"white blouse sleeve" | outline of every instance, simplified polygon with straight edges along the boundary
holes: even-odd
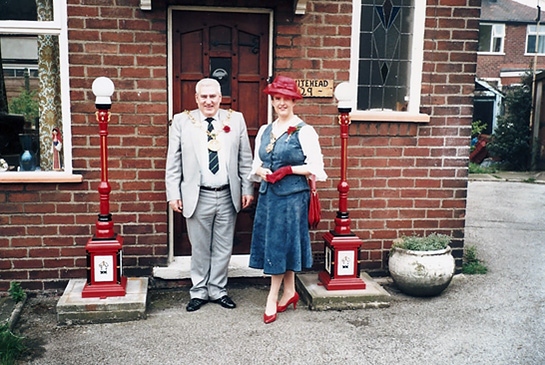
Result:
[[[259,156],[259,150],[261,142],[262,136],[264,132],[268,125],[266,124],[261,126],[256,136],[255,140],[254,157],[251,170],[248,176],[248,180],[256,182],[261,182],[261,177],[257,173],[257,169],[262,166],[262,162]]]
[[[299,133],[300,133],[299,137],[303,152],[306,157],[305,162],[310,172],[315,175],[317,181],[324,181],[328,178],[324,168],[323,156],[319,142],[319,136],[313,127],[307,124],[300,129]]]

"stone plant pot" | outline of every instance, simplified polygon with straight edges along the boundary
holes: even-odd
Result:
[[[441,250],[429,251],[417,251],[409,250],[397,247],[392,247],[389,259],[389,269],[391,277],[402,292],[409,295],[415,296],[426,297],[438,295],[448,287],[454,274],[455,266],[455,262],[450,247]]]

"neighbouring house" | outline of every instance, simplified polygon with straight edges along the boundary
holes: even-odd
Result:
[[[512,0],[482,0],[479,30],[479,46],[477,58],[477,72],[476,89],[474,103],[474,121],[481,121],[487,124],[487,129],[483,133],[491,135],[497,124],[497,119],[502,113],[501,105],[503,98],[502,90],[506,87],[516,84],[520,84],[522,76],[534,73],[534,62],[536,71],[545,70],[545,26],[536,24],[539,18],[542,24],[545,20],[545,12],[542,11],[540,18],[537,7],[530,7]],[[536,54],[536,43],[538,45]]]
[[[457,269],[462,268],[469,150],[479,39],[480,0],[266,0],[258,1],[240,0],[54,0],[25,0],[4,0],[0,14],[0,39],[11,59],[3,59],[5,85],[23,85],[0,93],[8,101],[22,98],[26,78],[38,101],[39,120],[26,120],[10,139],[22,134],[34,136],[36,144],[27,148],[21,145],[16,154],[35,152],[33,169],[12,158],[0,174],[0,290],[5,291],[14,280],[28,290],[63,290],[71,278],[86,278],[87,264],[86,242],[93,237],[100,206],[98,188],[101,178],[100,141],[92,83],[97,77],[106,76],[115,84],[108,130],[108,177],[111,185],[110,206],[115,232],[124,238],[122,263],[124,275],[154,277],[153,283],[166,285],[188,277],[190,248],[181,216],[170,213],[165,198],[164,173],[169,121],[175,113],[194,108],[194,85],[201,77],[215,77],[222,83],[224,107],[243,111],[252,139],[260,126],[273,120],[267,96],[261,92],[272,75],[283,74],[297,79],[305,96],[296,111],[319,132],[329,180],[318,184],[324,214],[318,230],[311,231],[317,271],[324,266],[324,234],[334,228],[339,199],[340,155],[341,140],[333,86],[350,81],[353,100],[347,148],[349,193],[348,204],[352,231],[364,241],[359,251],[360,269],[375,275],[387,274],[388,252],[395,237],[436,232],[451,235]],[[253,208],[239,214],[231,275],[252,275],[246,269],[252,225]],[[62,141],[62,170],[54,170],[53,129],[60,129]],[[22,112],[4,112],[0,118],[21,118]]]

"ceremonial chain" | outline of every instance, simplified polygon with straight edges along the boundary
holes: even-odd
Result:
[[[279,137],[275,137],[271,128],[270,137],[270,141],[268,145],[266,147],[266,152],[269,153],[273,151],[276,141]],[[286,144],[288,142],[291,136],[291,135],[300,130],[301,126],[297,125],[299,126],[292,126],[288,127],[288,129],[279,136],[282,136],[282,134],[287,133],[288,136],[286,140]]]
[[[229,124],[232,113],[232,109],[228,110],[227,118],[221,121],[223,128],[219,131],[215,129],[211,132],[205,129],[201,121],[197,121],[190,113],[187,109],[184,112],[190,119],[194,126],[202,130],[207,134],[210,139],[208,142],[208,149],[212,151],[219,151],[221,148],[221,143],[217,139],[219,133],[223,132],[228,133],[230,132],[230,128]]]

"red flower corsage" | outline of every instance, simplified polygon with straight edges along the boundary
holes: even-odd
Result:
[[[286,132],[288,136],[286,140],[287,143],[292,135],[300,129],[300,126],[289,126]]]
[[[231,129],[230,128],[228,125],[224,125],[223,130],[225,133],[229,133]]]

